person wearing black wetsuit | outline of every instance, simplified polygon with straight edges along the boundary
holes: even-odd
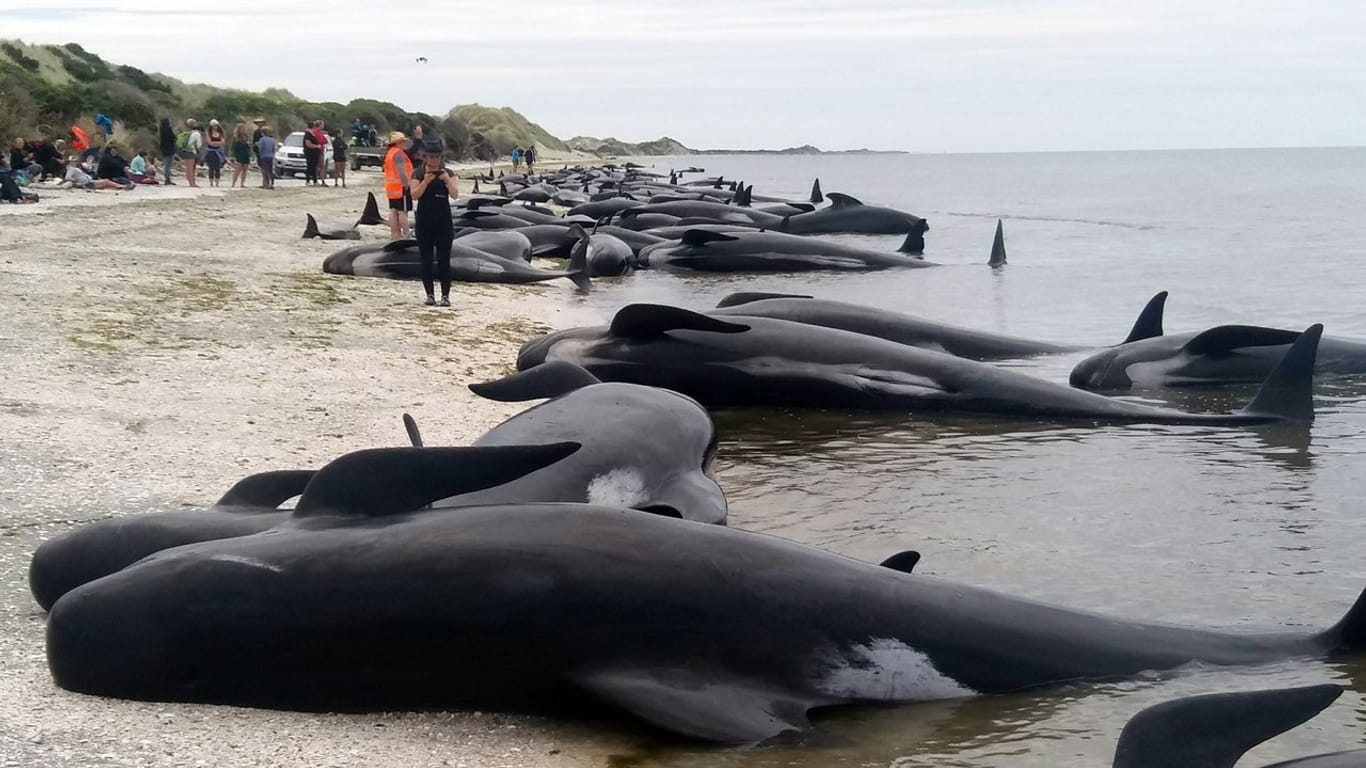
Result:
[[[450,203],[459,194],[455,178],[444,166],[444,147],[440,139],[427,139],[421,147],[423,162],[414,173],[409,183],[415,206],[416,222],[414,228],[421,260],[422,279],[426,295],[425,303],[430,306],[438,303],[434,298],[433,269],[435,265],[441,284],[440,306],[448,307],[451,281],[450,257],[454,235]]]

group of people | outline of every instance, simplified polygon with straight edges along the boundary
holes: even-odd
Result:
[[[386,196],[388,200],[391,239],[400,239],[408,231],[408,212],[413,212],[415,219],[413,231],[418,246],[426,304],[448,307],[451,282],[450,258],[454,236],[450,202],[459,196],[456,178],[444,165],[444,144],[439,138],[423,139],[422,127],[418,124],[411,139],[398,130],[388,135],[388,147],[383,164]],[[439,303],[434,294],[434,279],[439,276],[441,295]]]
[[[182,167],[188,186],[198,188],[198,169],[202,164],[206,169],[210,187],[220,186],[223,167],[231,167],[230,187],[246,187],[252,160],[255,156],[262,173],[261,189],[273,189],[273,179],[270,171],[274,160],[276,143],[270,129],[261,117],[254,120],[255,130],[244,121],[238,121],[230,137],[217,119],[211,119],[203,130],[195,118],[186,119],[182,130],[176,131],[168,117],[162,117],[158,132],[166,184],[173,184],[174,167]]]
[[[74,188],[88,190],[133,190],[137,184],[158,184],[156,164],[141,152],[133,153],[130,158],[116,142],[107,141],[93,152],[77,133],[84,134],[78,127],[74,127],[70,148],[80,153],[65,157],[67,142],[61,139],[49,143],[41,140],[14,139],[8,151],[0,156],[0,199],[9,202],[33,202],[38,199],[36,193],[22,191],[33,182],[57,179],[57,187],[68,184]]]
[[[513,163],[514,171],[519,171],[524,163],[528,174],[534,172],[534,165],[536,158],[536,152],[534,145],[530,145],[524,150],[517,144],[510,153],[510,157]]]
[[[306,166],[305,175],[306,185],[314,185],[329,186],[326,182],[329,153],[331,157],[331,176],[334,186],[346,187],[346,169],[348,144],[343,137],[342,131],[338,130],[329,135],[326,130],[325,121],[315,119],[304,132],[303,143]]]
[[[376,128],[371,124],[362,124],[357,117],[353,122],[351,127],[352,133],[352,144],[356,146],[375,147],[379,147],[379,134]]]

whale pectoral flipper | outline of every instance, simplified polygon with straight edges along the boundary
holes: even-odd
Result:
[[[575,682],[593,694],[659,727],[698,739],[735,745],[754,745],[789,731],[802,731],[811,727],[806,715],[809,709],[829,702],[773,688],[769,685],[721,675],[708,677],[693,670],[614,670],[575,676]]]
[[[599,379],[583,368],[571,362],[558,360],[551,360],[531,368],[488,382],[470,384],[468,388],[476,394],[487,399],[504,402],[517,402],[536,399],[557,397],[593,384],[601,383]]]
[[[760,292],[738,292],[727,295],[717,304],[715,308],[725,308],[767,299],[791,298],[796,299],[813,299],[815,296],[807,295]]]
[[[912,550],[907,550],[895,554],[883,560],[880,564],[882,567],[906,573],[912,573],[914,568],[921,559],[921,555],[918,551]]]
[[[1256,326],[1227,325],[1213,328],[1199,334],[1187,342],[1182,348],[1188,353],[1215,356],[1227,356],[1233,354],[1234,350],[1245,347],[1292,345],[1301,334],[1297,332]]]
[[[363,517],[385,516],[415,511],[437,500],[504,484],[555,463],[577,451],[582,445],[576,442],[561,442],[542,445],[467,447],[367,449],[344,455],[322,468],[304,490],[294,513],[296,517],[330,514]]]
[[[301,494],[316,474],[316,470],[280,470],[252,474],[238,481],[216,502],[216,506],[241,507],[274,508],[285,501]]]
[[[750,330],[750,326],[728,322],[703,314],[671,306],[648,304],[632,304],[620,309],[613,318],[609,331],[610,335],[620,338],[641,338],[654,336],[673,330],[691,330],[724,333],[740,333]]]
[[[383,246],[383,251],[389,253],[400,251],[411,248],[416,248],[418,245],[417,240],[409,238],[410,239],[401,239],[390,241]]]
[[[1164,335],[1163,323],[1165,302],[1168,296],[1168,291],[1160,291],[1149,300],[1136,319],[1128,335],[1122,343],[1128,343],[1146,339],[1160,337]]]
[[[695,246],[703,246],[710,242],[729,242],[738,240],[738,238],[722,233],[698,229],[691,229],[684,232],[680,240],[684,245]]]
[[[406,432],[412,446],[418,448],[423,447],[423,441],[417,424],[415,420],[410,414],[404,413],[402,418]]]
[[[1113,768],[1166,768],[1171,765],[1186,768],[1231,768],[1250,749],[1311,719],[1338,698],[1344,690],[1340,685],[1326,684],[1297,688],[1195,696],[1162,703],[1141,711],[1126,724],[1117,742]]]

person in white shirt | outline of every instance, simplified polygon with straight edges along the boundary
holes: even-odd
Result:
[[[69,183],[75,188],[90,190],[124,190],[129,187],[107,179],[95,179],[81,168],[78,158],[72,157],[67,165],[65,177],[58,182],[58,186]]]

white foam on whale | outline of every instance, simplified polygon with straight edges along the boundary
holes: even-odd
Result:
[[[592,479],[587,488],[588,503],[596,505],[613,506],[621,508],[630,508],[638,506],[648,500],[645,487],[645,478],[641,472],[633,468],[623,467],[613,469]]]
[[[855,644],[833,659],[825,659],[823,676],[815,685],[823,693],[839,698],[876,701],[921,701],[974,696],[977,692],[938,671],[928,656],[896,639],[873,638],[866,644]]]

